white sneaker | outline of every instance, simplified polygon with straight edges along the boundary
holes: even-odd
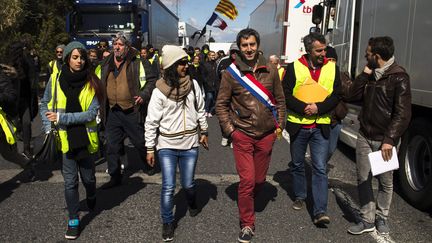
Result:
[[[290,136],[288,132],[284,129],[282,132],[282,135],[285,140],[289,143],[290,143]]]

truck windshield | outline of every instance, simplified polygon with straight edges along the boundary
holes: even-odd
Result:
[[[90,31],[95,32],[100,32],[111,31],[115,32],[121,30],[130,30],[134,29],[132,14],[131,12],[112,13],[112,12],[107,13],[99,12],[87,12],[78,14],[77,23],[77,27],[76,32],[86,32]]]

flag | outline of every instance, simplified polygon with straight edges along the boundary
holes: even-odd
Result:
[[[237,17],[238,13],[237,9],[236,9],[235,5],[228,0],[220,0],[220,1],[216,7],[215,11],[220,13],[232,20],[233,20]]]
[[[219,29],[224,30],[227,26],[226,22],[215,13],[213,13],[213,14],[209,20],[207,21],[206,25],[210,25],[211,26],[221,28]]]

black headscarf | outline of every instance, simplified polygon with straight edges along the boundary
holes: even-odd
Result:
[[[61,74],[59,78],[60,86],[65,95],[67,99],[65,113],[82,112],[82,108],[79,101],[79,95],[87,81],[88,71],[85,69],[81,71],[75,72],[71,72],[71,71],[68,65],[63,65]],[[88,152],[87,147],[90,143],[87,133],[86,129],[85,124],[73,124],[71,125],[67,125],[67,135],[69,146],[69,151],[67,154],[69,158],[78,160],[88,156]]]

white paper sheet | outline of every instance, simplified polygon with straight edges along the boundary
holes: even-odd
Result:
[[[371,171],[373,176],[375,176],[392,170],[396,170],[399,168],[399,164],[397,152],[395,147],[393,147],[392,152],[392,158],[388,161],[384,161],[381,150],[374,152],[368,154],[369,160],[371,167]]]

